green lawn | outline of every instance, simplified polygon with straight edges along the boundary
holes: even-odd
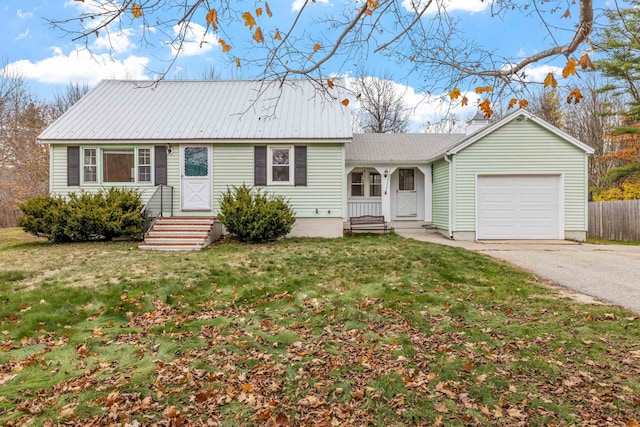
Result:
[[[639,315],[613,307],[578,304],[535,282],[534,277],[485,256],[460,249],[402,239],[396,236],[362,235],[332,240],[287,240],[262,246],[223,242],[201,252],[171,253],[140,251],[133,242],[50,245],[11,229],[0,232],[0,422],[4,425],[150,425],[361,426],[365,425],[632,426],[640,419],[640,322]]]

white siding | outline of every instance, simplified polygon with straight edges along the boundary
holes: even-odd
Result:
[[[586,156],[583,150],[568,142],[530,120],[525,121],[513,121],[466,148],[453,156],[455,181],[454,192],[455,207],[453,225],[454,231],[475,231],[475,190],[477,174],[564,174],[564,196],[565,230],[586,230],[585,214],[586,206],[586,179],[585,168]]]
[[[289,199],[298,217],[321,218],[342,218],[344,181],[343,144],[307,144],[307,186],[265,186],[270,193],[282,195]],[[219,210],[219,196],[230,187],[245,184],[253,186],[254,166],[254,146],[249,144],[220,144],[214,145],[213,156],[213,188],[214,214]]]
[[[449,213],[449,164],[443,160],[433,163],[433,224],[437,226],[440,229],[448,229]]]

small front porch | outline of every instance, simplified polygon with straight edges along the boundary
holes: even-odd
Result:
[[[409,227],[421,227],[425,224],[430,224],[432,220],[432,170],[430,165],[412,165],[402,166],[394,165],[350,166],[346,167],[347,188],[345,221],[350,218],[368,215],[377,216],[383,216],[388,223],[398,224],[398,228],[403,228],[403,222]]]

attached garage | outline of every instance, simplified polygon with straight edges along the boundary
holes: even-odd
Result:
[[[588,160],[594,149],[525,110],[521,109],[466,136],[436,159],[433,164],[433,221],[440,232],[455,240],[532,240],[565,239],[586,241],[587,225]]]
[[[477,240],[502,239],[563,239],[562,220],[563,216],[562,185],[561,175],[479,175],[477,179],[477,225],[476,236]]]

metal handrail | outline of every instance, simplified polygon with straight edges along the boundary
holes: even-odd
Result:
[[[168,211],[170,216],[173,216],[173,187],[164,185],[157,185],[153,194],[142,209],[141,214],[143,218],[143,236],[146,236],[149,231],[158,217],[164,216]]]

